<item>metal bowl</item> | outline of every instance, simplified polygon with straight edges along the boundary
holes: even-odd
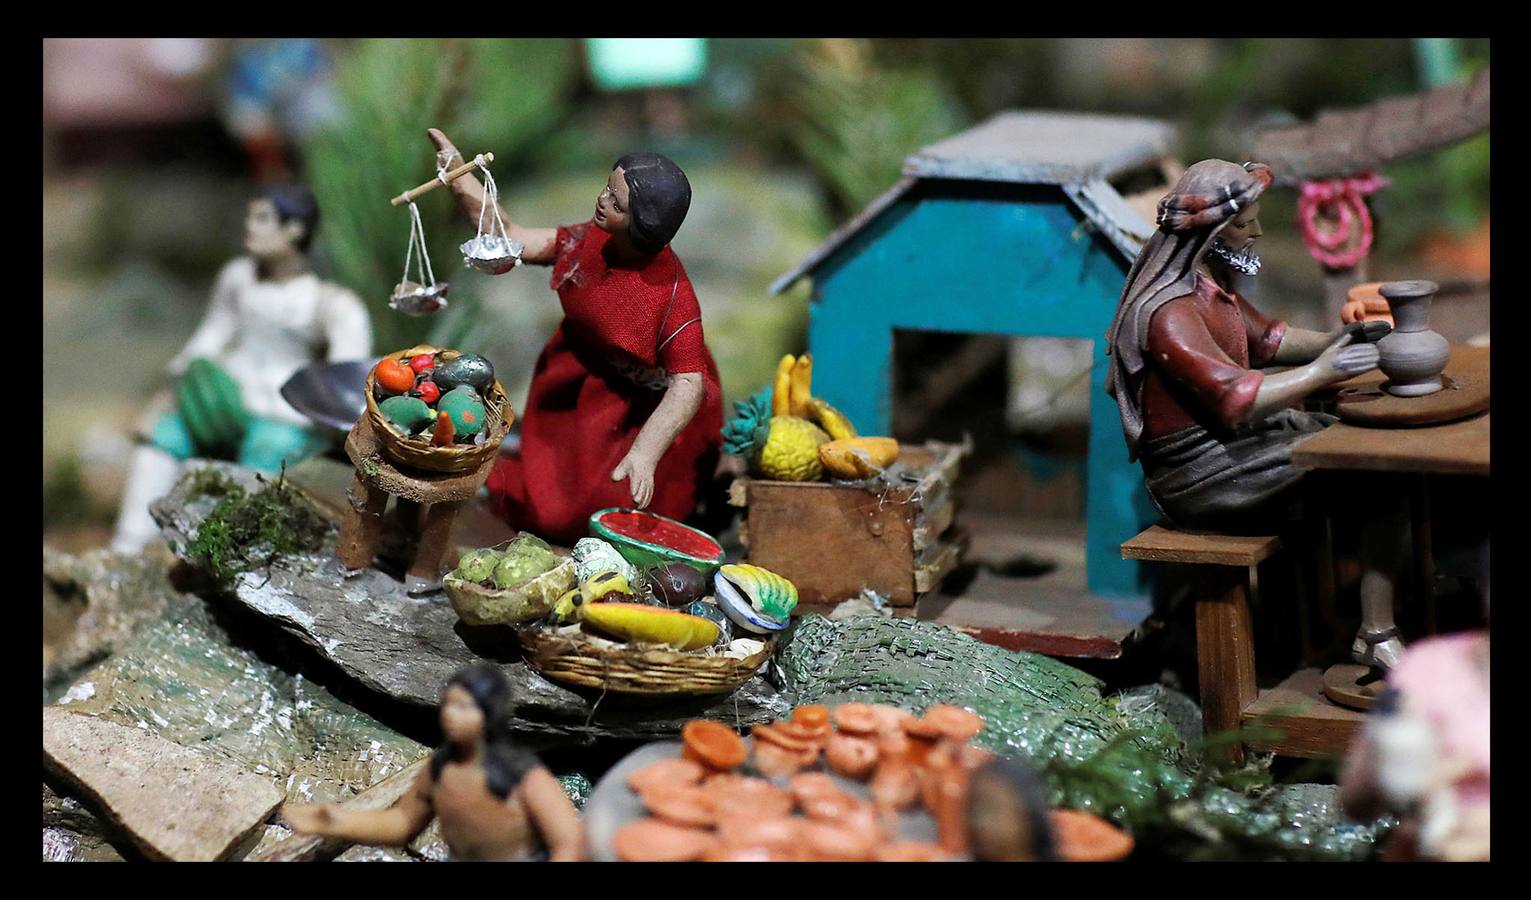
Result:
[[[459,248],[463,255],[465,265],[487,274],[496,275],[508,272],[520,262],[523,246],[517,241],[499,235],[484,234],[461,244]]]
[[[366,410],[365,386],[368,372],[379,362],[375,359],[370,361],[359,360],[308,366],[295,373],[280,389],[281,396],[296,410],[317,424],[343,433],[348,432]]]
[[[405,281],[396,286],[390,298],[390,307],[397,311],[410,316],[423,316],[437,312],[446,307],[447,303],[445,297],[448,287],[447,282],[438,282],[430,286],[423,286],[409,281]]]

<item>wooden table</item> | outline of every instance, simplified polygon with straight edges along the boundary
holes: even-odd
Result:
[[[1409,477],[1417,585],[1428,605],[1432,592],[1433,573],[1426,478],[1431,475],[1463,475],[1486,476],[1490,474],[1490,413],[1486,412],[1464,420],[1410,428],[1382,428],[1336,423],[1295,446],[1292,461],[1302,468],[1359,472],[1394,473]],[[1330,755],[1342,752],[1364,719],[1365,714],[1333,705],[1322,694],[1322,669],[1302,669],[1274,689],[1263,691],[1241,716],[1246,724],[1259,720],[1283,730],[1287,737],[1267,743],[1253,742],[1252,748],[1305,756]],[[1453,347],[1453,353],[1487,354],[1487,348]],[[1346,383],[1343,387],[1380,377],[1374,374]]]

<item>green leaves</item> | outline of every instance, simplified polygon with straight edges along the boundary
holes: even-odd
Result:
[[[388,297],[401,274],[409,229],[407,209],[390,206],[389,199],[433,176],[435,151],[425,133],[428,127],[442,128],[466,155],[490,149],[496,154],[495,170],[503,182],[512,180],[515,165],[560,122],[565,98],[574,84],[576,58],[572,43],[562,40],[376,40],[359,41],[342,51],[336,68],[343,113],[340,121],[315,136],[305,148],[309,181],[321,208],[320,242],[334,266],[336,279],[358,292],[372,316],[377,352],[427,341],[457,347],[474,328],[480,305],[474,289],[480,277],[463,271],[456,247],[472,235],[449,192],[441,189],[418,200],[437,280],[452,281],[448,311],[441,316],[414,320],[389,309]]]

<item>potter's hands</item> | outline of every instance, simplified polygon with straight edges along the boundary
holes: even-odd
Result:
[[[1383,321],[1358,321],[1345,325],[1340,331],[1340,335],[1350,335],[1356,344],[1375,343],[1392,332],[1392,326]]]
[[[653,496],[654,484],[654,475],[657,463],[633,448],[612,472],[611,477],[612,481],[630,480],[630,492],[635,508],[642,509],[647,507]]]
[[[1378,368],[1379,352],[1374,343],[1355,344],[1355,335],[1345,334],[1327,348],[1311,365],[1324,384],[1336,383]]]
[[[331,806],[326,804],[288,806],[283,810],[282,817],[292,830],[301,833],[322,835],[335,824],[335,817]]]

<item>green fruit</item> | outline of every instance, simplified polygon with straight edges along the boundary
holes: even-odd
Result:
[[[412,434],[434,422],[436,415],[425,402],[418,398],[400,395],[388,398],[379,404],[379,410],[387,420],[397,425],[407,434]]]
[[[444,391],[463,386],[470,386],[482,392],[487,392],[494,382],[494,369],[487,359],[477,354],[465,354],[454,359],[444,361],[438,361],[433,371],[432,380]]]
[[[513,556],[502,558],[495,568],[492,576],[495,587],[502,590],[512,588],[531,580],[541,573],[535,565],[530,564],[524,559]]]
[[[516,551],[525,548],[545,551],[551,555],[553,549],[545,540],[530,532],[521,532],[508,544],[506,552]]]
[[[452,422],[455,432],[459,437],[475,435],[483,429],[485,422],[485,406],[475,390],[468,386],[461,386],[453,389],[441,397],[436,406],[439,410],[448,414]]]
[[[476,582],[482,582],[490,579],[500,561],[499,555],[493,549],[481,549],[472,551],[462,556],[456,570],[458,576],[467,581]]]

